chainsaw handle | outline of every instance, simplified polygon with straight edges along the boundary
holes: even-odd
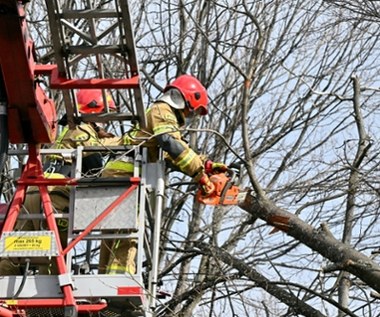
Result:
[[[233,183],[234,183],[234,182],[236,178],[236,173],[234,169],[233,171],[233,169],[229,167],[225,173],[226,173],[229,178],[230,176],[230,182]]]
[[[236,163],[230,163],[232,164],[228,165],[228,168],[231,169],[240,170],[241,168],[241,163],[240,163],[234,162]]]

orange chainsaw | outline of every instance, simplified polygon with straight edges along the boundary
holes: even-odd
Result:
[[[232,169],[228,169],[226,172],[222,172],[213,174],[209,176],[210,181],[215,185],[215,191],[210,195],[206,196],[202,190],[203,189],[199,189],[196,195],[197,201],[203,204],[208,205],[237,205],[240,200],[239,193],[240,195],[240,190],[236,182],[236,174]]]

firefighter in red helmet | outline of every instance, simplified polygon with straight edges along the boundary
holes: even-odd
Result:
[[[208,99],[207,92],[205,88],[197,79],[192,76],[188,75],[182,75],[166,86],[164,90],[164,94],[159,100],[166,102],[173,108],[178,109],[189,110],[190,112],[194,112],[200,115],[206,115],[208,112],[207,107],[208,103]],[[174,94],[178,91],[181,93],[182,99]]]
[[[67,120],[65,114],[58,124],[65,126],[64,127],[51,148],[54,149],[73,149],[79,146],[94,146],[111,145],[119,142],[119,138],[109,134],[95,123],[91,123],[78,122],[74,129],[70,129],[67,125]],[[101,90],[89,90],[79,90],[77,94],[78,108],[80,113],[84,114],[97,113],[103,112],[105,108]],[[72,162],[70,157],[63,157],[57,154],[47,156],[44,165],[44,173],[46,178],[62,178],[75,175],[70,175]],[[68,212],[70,188],[69,186],[47,186],[52,203],[53,209],[62,212]],[[84,153],[82,161],[82,173],[83,177],[92,176],[99,174],[103,165],[103,159],[100,153]],[[24,201],[23,208],[29,214],[40,213],[41,205],[41,200],[40,193],[37,187],[29,187]],[[21,266],[13,263],[10,259],[5,258],[0,261],[0,275],[16,275],[23,274]],[[25,231],[39,230],[46,225],[39,220],[18,220],[14,229]],[[63,246],[67,244],[67,235],[68,223],[66,218],[57,218],[57,225],[59,229],[60,239]],[[51,261],[45,265],[39,265],[39,274],[52,274],[56,273],[55,261]],[[117,109],[110,94],[106,92],[108,107],[111,111]]]
[[[149,148],[148,153],[150,161],[156,161],[159,147],[166,153],[166,159],[179,170],[198,181],[206,194],[211,194],[214,190],[214,186],[209,180],[204,168],[204,160],[190,148],[188,144],[182,140],[180,128],[184,126],[186,117],[194,115],[206,115],[208,112],[207,108],[208,100],[207,92],[204,86],[194,77],[190,75],[181,75],[170,84],[165,87],[163,93],[150,107],[146,112],[147,120],[147,128],[141,129],[137,126],[123,136],[123,144],[130,145],[140,144],[144,140],[142,146]],[[106,164],[104,172],[108,176],[131,173],[133,164],[126,163],[124,169],[121,164],[117,160]],[[224,167],[223,163],[219,168]],[[218,167],[215,162],[214,167]]]
[[[194,115],[205,115],[209,112],[207,108],[208,102],[207,91],[197,78],[190,75],[181,75],[165,87],[163,93],[149,108],[146,113],[147,119],[147,125],[143,130],[137,126],[123,136],[123,144],[130,145],[140,144],[148,149],[149,161],[155,161],[158,156],[158,146],[164,151],[166,160],[173,166],[199,183],[205,195],[211,195],[215,189],[205,170],[205,165],[210,169],[226,170],[227,168],[224,164],[207,161],[199,155],[182,139],[181,128],[185,123],[185,118]],[[116,241],[103,241],[101,248],[101,253],[99,266],[100,272],[105,272],[110,274],[135,272],[135,265],[134,258],[136,254],[136,247],[132,238]],[[105,164],[102,176],[108,177],[127,176],[132,175],[134,166],[131,162],[116,159]]]
[[[95,122],[83,122],[80,118],[73,129],[68,128],[66,114],[58,123],[64,126],[62,131],[51,148],[54,149],[73,149],[80,145],[83,146],[92,146],[111,145],[118,142],[119,138],[113,138],[113,135],[107,132]],[[110,93],[106,92],[105,96],[107,105],[104,104],[102,90],[98,89],[82,89],[77,92],[77,105],[78,109],[81,114],[101,113],[105,110],[107,106],[110,111],[116,111],[116,107],[114,102]],[[71,158],[64,158],[58,155],[49,155],[44,165],[44,169],[49,172],[59,173],[68,176],[71,169]],[[100,153],[89,153],[83,152],[82,173],[85,176],[89,176],[92,174],[99,173],[103,165],[102,157]]]
[[[82,89],[77,92],[77,97],[78,109],[80,113],[84,114],[97,113],[103,113],[106,107],[104,104],[102,91],[98,89]],[[107,105],[109,110],[116,111],[116,106],[110,93],[106,92],[105,96]]]

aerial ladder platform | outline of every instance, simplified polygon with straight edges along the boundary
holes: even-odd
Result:
[[[156,163],[148,163],[146,150],[138,146],[101,148],[92,147],[60,150],[49,149],[48,145],[54,142],[59,129],[57,123],[59,116],[66,114],[69,126],[74,127],[79,117],[85,122],[119,123],[121,128],[125,122],[137,123],[142,127],[146,125],[145,111],[129,4],[126,0],[97,2],[90,0],[71,1],[59,0],[46,0],[44,9],[47,13],[52,45],[51,50],[38,60],[35,53],[35,44],[29,34],[25,7],[29,1],[0,0],[0,142],[0,162],[2,166],[5,156],[25,156],[26,160],[19,177],[15,181],[14,195],[7,205],[2,224],[0,242],[0,257],[8,259],[25,269],[22,275],[0,276],[0,317],[62,316],[66,317],[89,316],[139,316],[152,317],[156,306],[160,226],[165,184],[164,177],[164,162],[161,157]],[[98,257],[94,255],[101,241],[109,239],[132,239],[137,242],[136,274],[98,274]],[[109,179],[105,178],[87,178],[80,174],[83,153],[92,151],[125,155],[133,158],[134,172],[131,177]],[[106,108],[102,114],[83,115],[78,112],[75,92],[82,88],[103,90],[103,98],[106,99],[106,91],[122,93],[126,102],[119,106],[116,113]],[[52,154],[70,158],[73,162],[71,176],[63,179],[49,179],[44,176],[43,165],[44,157]],[[53,209],[47,186],[70,186],[70,205],[68,213],[60,213]],[[30,186],[38,187],[42,206],[40,214],[30,214],[23,211],[23,202]],[[17,231],[14,226],[20,219],[44,221],[46,225],[43,229],[35,231]],[[55,275],[42,275],[32,267],[53,260],[59,272]],[[60,241],[57,219],[65,218],[68,223],[68,241]],[[48,93],[49,89],[58,91],[65,107],[60,109]],[[118,72],[111,71],[104,66],[110,63],[117,66]],[[8,151],[8,142],[19,147]]]

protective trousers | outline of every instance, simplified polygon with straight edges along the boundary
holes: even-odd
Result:
[[[69,202],[69,189],[65,187],[49,186],[48,189],[53,208],[58,213],[68,212]],[[30,187],[27,192],[25,198],[22,213],[37,214],[41,213],[41,197],[38,189],[34,187]],[[23,231],[46,230],[46,222],[40,219],[28,220],[23,220],[16,221],[15,231]],[[16,263],[9,258],[3,258],[0,262],[0,275],[19,275],[23,273],[19,263]],[[57,223],[59,231],[60,240],[64,249],[67,244],[68,234],[68,223],[67,219],[61,219],[57,218]],[[57,274],[57,269],[55,259],[49,260],[47,259],[46,263],[38,265],[39,274],[47,275],[48,274]]]
[[[101,244],[100,250],[99,267],[99,274],[136,274],[136,268],[135,259],[137,252],[137,244],[135,239],[111,239],[107,240],[103,240]]]
[[[98,272],[100,274],[136,274],[136,269],[135,259],[137,252],[137,243],[135,239],[128,238],[126,239],[109,239],[101,241]],[[130,176],[130,174],[119,170],[105,169],[102,174],[102,177],[125,177]],[[113,231],[105,231],[102,233],[123,233],[123,231],[121,230],[117,232]]]

